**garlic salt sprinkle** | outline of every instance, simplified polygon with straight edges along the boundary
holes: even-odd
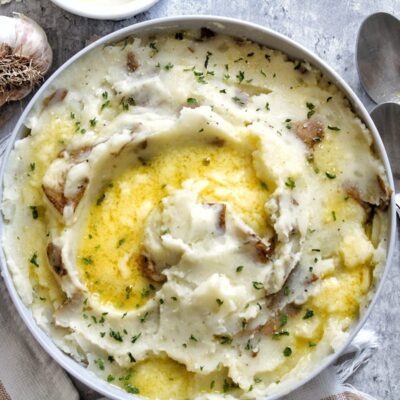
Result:
[[[33,20],[21,14],[15,13],[13,17],[0,16],[0,106],[7,102],[22,99],[30,93],[34,86],[38,84],[51,66],[53,55],[45,33],[41,27]]]

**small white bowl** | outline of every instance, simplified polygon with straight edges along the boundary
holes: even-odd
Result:
[[[119,20],[128,18],[138,14],[147,10],[160,0],[121,0],[121,4],[116,4],[116,0],[51,0],[53,3],[67,11],[74,14],[89,18],[107,20]]]

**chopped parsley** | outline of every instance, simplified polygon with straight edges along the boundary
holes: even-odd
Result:
[[[308,120],[315,112],[315,107],[313,103],[307,102],[306,105],[309,111],[308,110],[307,116]]]
[[[154,49],[155,54],[156,53],[160,50],[157,48],[157,46],[156,42],[151,42],[149,45],[149,46],[153,51]]]
[[[39,265],[37,259],[37,252],[35,252],[32,256],[30,260],[30,263],[37,267],[39,267]]]
[[[220,344],[224,345],[225,344],[231,344],[233,339],[229,336],[221,336],[220,339]]]
[[[97,122],[96,118],[94,118],[90,120],[89,121],[91,127],[95,127],[97,123]]]
[[[193,341],[198,342],[198,340],[192,333],[189,339]]]
[[[225,302],[224,301],[218,298],[217,297],[216,301],[218,305],[219,306],[223,306],[221,305]]]
[[[140,318],[140,322],[142,323],[146,322],[146,320],[149,314],[149,312],[146,312],[143,317]]]
[[[138,388],[129,383],[125,385],[125,389],[128,393],[135,394],[139,394],[140,392]]]
[[[270,111],[270,106],[268,102],[266,102],[265,109],[268,111]]]
[[[30,168],[31,172],[35,171],[35,168],[36,166],[34,162],[32,163],[30,163]]]
[[[236,269],[236,272],[239,273],[243,270],[244,266],[240,265],[242,266],[238,266]]]
[[[288,286],[285,286],[283,292],[285,296],[288,296],[290,294],[290,290]]]
[[[91,265],[93,264],[93,260],[92,260],[91,256],[87,256],[89,257],[82,257],[82,262],[86,265]]]
[[[333,221],[336,221],[337,220],[336,213],[335,211],[332,211],[332,217]]]
[[[122,342],[123,340],[123,338],[120,333],[121,332],[115,331],[110,328],[110,332],[109,333],[110,337],[111,337],[117,341]]]
[[[128,352],[129,359],[131,363],[134,362],[136,362],[136,360],[133,356],[131,352]]]
[[[206,60],[205,58],[204,66],[207,70],[208,67],[209,59],[212,54],[211,52],[207,51]]]
[[[39,215],[38,211],[37,206],[31,206],[29,207],[31,210],[32,214],[32,218],[34,219],[38,219]]]
[[[277,340],[282,336],[289,336],[289,332],[286,330],[281,330],[283,331],[278,331],[273,333],[272,335],[272,339]]]
[[[294,189],[296,186],[295,182],[292,177],[288,177],[285,183],[285,186],[291,189]]]
[[[133,336],[131,340],[131,344],[132,342],[133,344],[140,338],[141,334],[141,333],[138,334]]]
[[[254,288],[257,290],[260,290],[264,288],[264,284],[260,282],[253,281],[252,283]]]
[[[189,97],[191,98],[187,98],[187,103],[190,104],[198,104],[198,102],[196,98],[195,98]]]
[[[115,380],[115,377],[111,374],[110,373],[107,377],[107,382],[109,382],[109,383]]]
[[[236,77],[239,83],[243,83],[242,82],[245,78],[244,72],[242,71],[238,71],[238,75],[237,73]]]
[[[120,238],[122,239],[119,239],[117,244],[117,248],[121,247],[125,242],[127,240],[124,238]]]
[[[304,321],[306,319],[312,318],[314,315],[314,311],[310,309],[307,309],[303,317]]]
[[[279,319],[280,321],[280,327],[282,327],[286,325],[288,321],[288,316],[285,314],[281,314]]]
[[[238,104],[242,105],[246,104],[238,97],[236,96],[231,99]]]
[[[292,355],[292,349],[290,347],[286,347],[283,351],[283,355],[286,357],[288,357]]]
[[[94,361],[96,365],[97,365],[100,370],[104,370],[105,369],[104,364],[104,360],[101,358],[99,358]]]
[[[164,70],[168,71],[172,69],[174,66],[171,62],[169,62],[164,66]]]
[[[329,126],[328,124],[328,129],[331,130],[336,131],[340,131],[341,129],[335,126]]]

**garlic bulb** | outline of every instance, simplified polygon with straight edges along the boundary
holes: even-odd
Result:
[[[14,17],[0,16],[0,106],[7,102],[21,99],[30,93],[34,86],[42,80],[44,75],[51,66],[53,55],[45,33],[41,27],[34,21],[24,15],[15,13]]]

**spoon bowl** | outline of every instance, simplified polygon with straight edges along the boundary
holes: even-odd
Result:
[[[358,35],[356,49],[356,62],[361,83],[367,93],[375,103],[392,102],[400,101],[400,21],[395,17],[387,13],[380,12],[369,16],[362,22]]]
[[[396,205],[396,209],[400,218],[400,149],[399,142],[400,110],[400,104],[391,102],[390,102],[380,104],[373,109],[371,113],[371,116],[380,134],[388,155],[392,169],[396,193],[395,197]]]

